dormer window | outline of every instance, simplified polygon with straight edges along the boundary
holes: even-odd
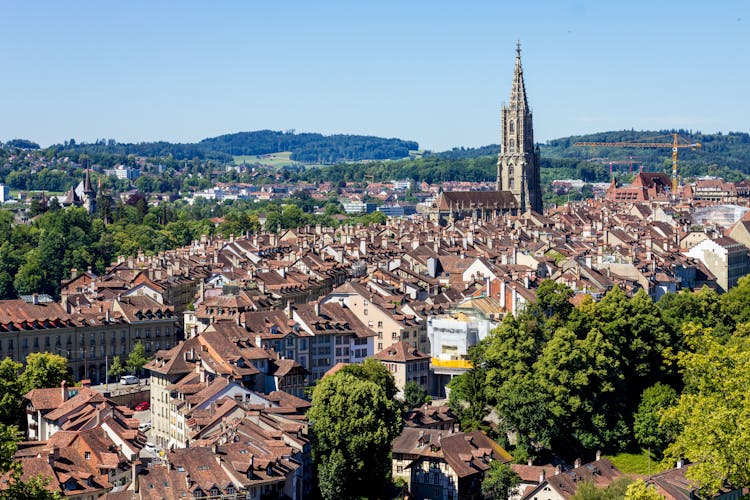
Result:
[[[278,332],[278,327],[275,325],[274,325],[270,327],[270,333],[273,334],[277,334]]]
[[[84,457],[86,460],[90,460],[91,458],[91,453],[89,451],[85,451],[87,452],[84,452]]]

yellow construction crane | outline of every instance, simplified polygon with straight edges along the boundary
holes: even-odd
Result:
[[[675,133],[665,136],[652,137],[651,139],[662,139],[668,137],[672,138],[673,142],[636,142],[632,141],[614,142],[577,142],[573,144],[576,146],[595,146],[618,147],[653,148],[672,148],[672,195],[676,196],[678,185],[677,169],[678,159],[678,149],[683,148],[690,148],[694,150],[701,147],[701,143],[692,143]]]

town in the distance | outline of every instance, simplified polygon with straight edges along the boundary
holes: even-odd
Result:
[[[500,113],[500,146],[432,153],[404,140],[265,131],[218,137],[194,144],[69,142],[44,149],[22,138],[0,143],[0,430],[13,455],[4,458],[0,498],[141,499],[509,499],[516,500],[741,498],[749,486],[750,282],[750,135],[741,133],[711,135],[671,130],[648,134],[625,130],[536,144],[518,45],[509,96]]]

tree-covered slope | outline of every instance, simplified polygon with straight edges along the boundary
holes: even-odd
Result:
[[[701,143],[702,147],[693,151],[688,148],[679,150],[680,175],[690,177],[704,175],[720,175],[732,180],[738,179],[750,173],[750,134],[743,132],[736,132],[708,134],[685,130],[668,130],[650,131],[620,130],[565,137],[548,141],[540,144],[541,157],[553,163],[557,160],[589,161],[590,163],[606,166],[609,161],[621,161],[629,164],[631,160],[636,167],[651,171],[669,170],[671,166],[671,150],[667,148],[597,147],[574,146],[575,142],[671,142],[670,134],[675,132],[688,141]],[[449,151],[431,154],[442,159],[464,159],[496,155],[499,150],[499,145],[491,145],[475,148],[455,148]]]
[[[345,161],[399,159],[408,157],[410,151],[417,150],[419,146],[417,142],[398,139],[356,135],[325,135],[317,133],[302,133],[263,130],[250,132],[241,132],[204,139],[196,143],[172,143],[164,141],[133,143],[118,143],[113,140],[100,140],[90,144],[86,143],[77,144],[74,140],[52,147],[61,150],[71,150],[79,153],[96,154],[106,153],[155,157],[172,157],[176,159],[212,159],[228,161],[235,155],[259,155],[285,151],[292,151],[291,159],[302,162],[330,164]]]

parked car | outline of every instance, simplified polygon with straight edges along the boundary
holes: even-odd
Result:
[[[151,422],[145,422],[139,425],[139,430],[142,432],[147,432],[152,426]]]
[[[120,378],[120,383],[123,385],[139,384],[139,380],[138,377],[131,375],[125,375]]]
[[[144,401],[139,403],[134,407],[135,412],[136,411],[144,411],[149,410],[150,406],[150,404],[148,401]]]

